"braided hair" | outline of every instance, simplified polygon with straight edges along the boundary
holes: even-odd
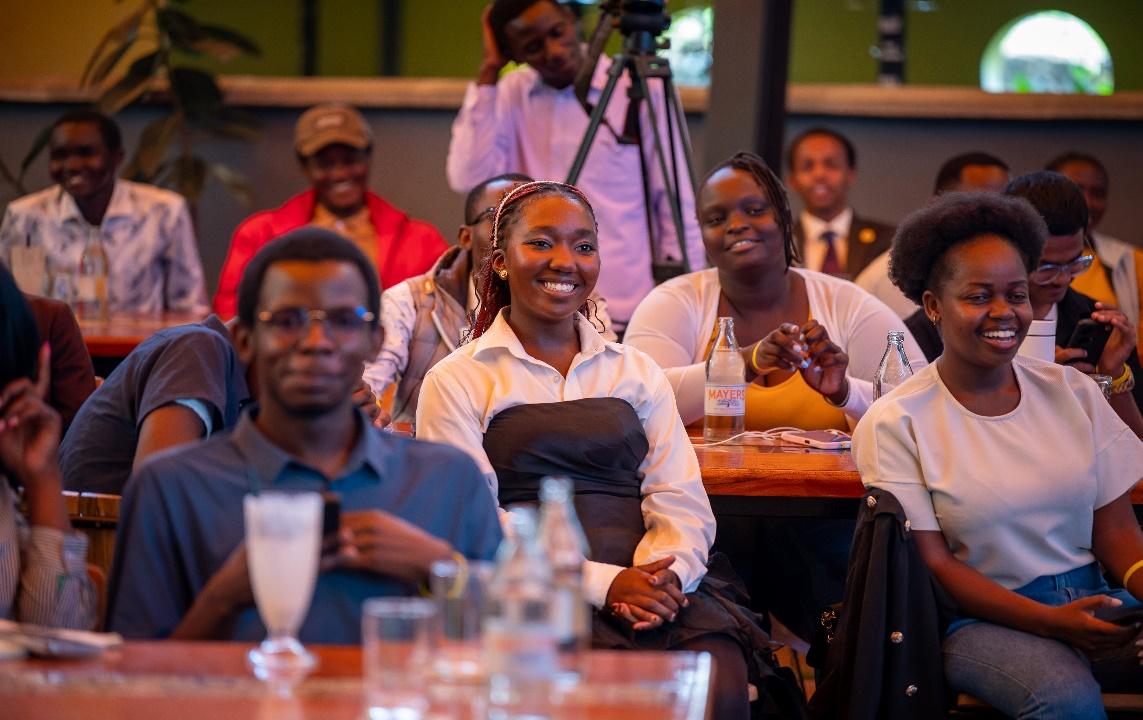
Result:
[[[594,211],[585,194],[578,187],[555,181],[533,181],[515,187],[502,198],[496,210],[493,223],[492,249],[501,251],[505,249],[508,230],[518,218],[527,198],[534,198],[557,195],[571,199],[581,204],[588,212],[597,228]],[[478,339],[492,324],[501,309],[512,302],[508,282],[492,270],[494,252],[487,255],[483,264],[476,272],[474,280],[477,290],[478,303],[468,339]],[[580,310],[585,316],[594,315],[594,303],[589,299]]]
[[[785,190],[781,182],[761,157],[751,152],[739,152],[730,158],[721,162],[710,170],[699,185],[700,191],[714,174],[725,168],[732,168],[749,174],[765,193],[773,209],[776,223],[783,237],[785,259],[787,269],[799,259],[797,248],[793,235],[793,218]]]

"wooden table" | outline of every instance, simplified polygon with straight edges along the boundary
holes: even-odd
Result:
[[[115,313],[106,321],[80,319],[79,324],[90,355],[94,358],[122,358],[127,356],[134,348],[156,332],[166,328],[202,320],[200,315],[185,313],[165,313],[158,315],[142,315],[126,313]]]
[[[857,502],[865,491],[851,454],[847,451],[825,450],[751,440],[745,445],[721,445],[708,448],[696,446],[702,477],[713,508],[718,516],[803,516],[855,518]]]
[[[714,509],[718,515],[856,517],[856,503],[865,491],[850,451],[822,450],[791,445],[777,445],[751,441],[746,445],[725,445],[708,448],[696,446],[703,481]],[[1131,492],[1137,515],[1143,523],[1143,482]]]
[[[4,716],[24,720],[84,720],[115,719],[302,720],[309,718],[358,720],[364,716],[360,647],[310,646],[321,662],[317,672],[296,688],[293,699],[276,698],[251,675],[244,658],[250,644],[132,641],[100,658],[84,660],[28,660],[0,662],[0,705]],[[632,720],[668,718],[700,720],[706,713],[711,667],[709,655],[679,652],[592,652],[588,655],[586,680],[560,700],[551,717]],[[461,688],[432,685],[427,689],[433,704],[428,718],[484,718],[487,693],[480,686]]]

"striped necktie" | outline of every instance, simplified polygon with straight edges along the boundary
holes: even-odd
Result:
[[[831,230],[826,230],[820,235],[820,240],[826,244],[826,252],[823,258],[821,268],[821,272],[832,275],[839,276],[843,274],[843,269],[834,242],[838,234]]]

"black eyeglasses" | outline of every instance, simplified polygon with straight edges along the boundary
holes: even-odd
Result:
[[[361,306],[356,307],[339,307],[327,309],[288,307],[272,311],[261,311],[256,316],[257,321],[267,326],[275,332],[285,337],[297,337],[311,322],[323,322],[331,334],[340,339],[348,338],[360,331],[375,320],[375,314]]]
[[[494,221],[497,208],[494,206],[485,209],[479,213],[470,221],[465,224],[470,226],[474,226],[486,220],[490,223]]]
[[[1041,263],[1030,275],[1030,280],[1039,285],[1047,285],[1055,282],[1061,273],[1066,273],[1073,278],[1086,271],[1093,264],[1094,254],[1083,254],[1066,263]]]

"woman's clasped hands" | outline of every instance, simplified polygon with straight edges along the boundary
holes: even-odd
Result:
[[[607,592],[606,603],[614,615],[627,621],[637,631],[653,629],[675,620],[679,611],[688,606],[689,602],[682,590],[681,582],[676,573],[669,568],[676,558],[668,556],[655,561],[625,569],[616,576]]]

